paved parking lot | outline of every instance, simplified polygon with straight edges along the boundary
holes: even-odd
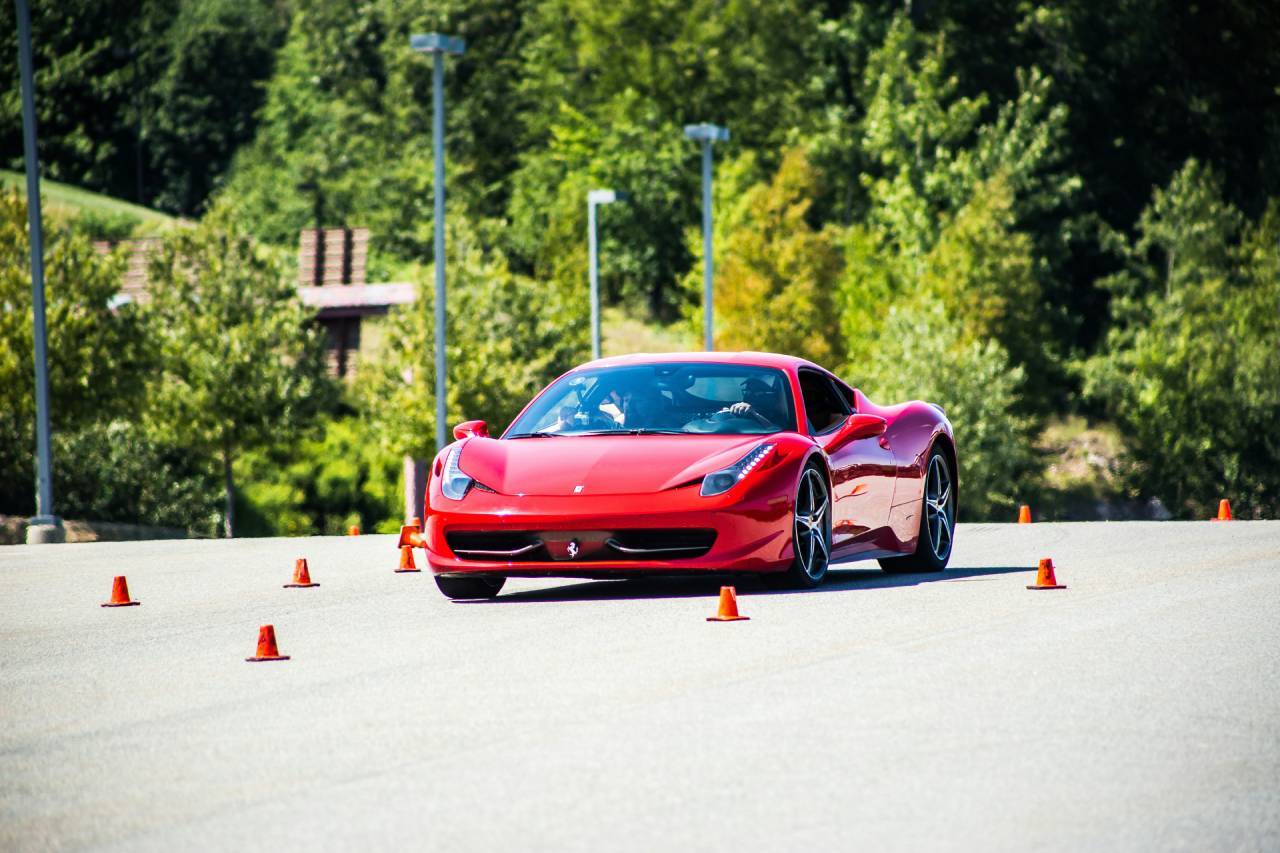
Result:
[[[0,547],[0,849],[112,847],[133,849],[422,847],[436,849],[933,849],[1278,849],[1280,835],[1280,522],[960,525],[952,568],[939,576],[885,577],[871,563],[839,568],[818,592],[781,594],[739,582],[744,622],[709,624],[719,579],[586,582],[517,579],[492,603],[452,603],[440,597],[427,573],[398,575],[392,536]],[[259,623],[274,623],[287,663],[249,664]],[[1066,591],[1027,592],[1041,556],[1053,556]],[[101,609],[115,574],[126,574],[139,608]],[[308,556],[316,589],[285,589],[296,556]]]

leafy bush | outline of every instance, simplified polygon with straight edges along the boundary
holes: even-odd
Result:
[[[343,534],[351,524],[359,524],[363,530],[396,531],[401,522],[403,501],[401,457],[383,446],[368,422],[351,416],[323,421],[320,435],[291,445],[247,454],[236,467],[242,484],[237,510],[241,536]]]
[[[1273,203],[1259,222],[1251,223],[1222,197],[1221,180],[1212,170],[1191,159],[1155,197],[1138,222],[1139,240],[1124,249],[1129,267],[1105,282],[1112,293],[1112,323],[1101,351],[1082,366],[1086,393],[1120,423],[1137,462],[1136,486],[1160,497],[1172,511],[1185,517],[1207,517],[1221,497],[1229,497],[1238,513],[1272,515],[1280,511],[1280,264],[1275,250],[1280,236],[1280,205]]]
[[[122,268],[121,259],[100,256],[85,236],[62,223],[54,223],[45,230],[45,280],[48,368],[51,426],[55,434],[134,413],[139,408],[142,391],[141,379],[148,373],[149,355],[135,305],[113,306]],[[34,510],[35,396],[32,294],[26,203],[15,190],[0,192],[0,511],[26,515]]]
[[[157,443],[137,421],[118,420],[106,423],[94,423],[76,431],[53,434],[54,471],[54,491],[57,510],[62,517],[174,527],[202,536],[214,536],[221,521],[219,479],[208,466],[181,446]]]

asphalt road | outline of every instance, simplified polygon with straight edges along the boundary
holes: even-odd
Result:
[[[450,603],[438,594],[428,574],[397,575],[393,537],[118,543],[0,548],[0,848],[257,849],[422,848],[448,850],[530,849],[1275,850],[1280,847],[1280,522],[961,525],[952,568],[942,575],[893,578],[864,563],[837,570],[819,592],[781,594],[740,583],[744,623],[708,623],[719,581],[513,581],[494,603]],[[249,664],[260,623],[273,622],[288,662]],[[1053,556],[1066,591],[1028,592],[1041,556]],[[138,608],[102,609],[114,574],[126,574]],[[295,556],[308,556],[316,589],[285,589]]]

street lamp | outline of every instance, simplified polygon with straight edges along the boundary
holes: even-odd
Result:
[[[596,206],[625,200],[629,197],[625,192],[610,190],[593,190],[588,193],[589,268],[591,313],[592,358],[598,360],[601,356],[601,339],[600,302],[598,274],[597,220]]]
[[[684,126],[684,137],[702,142],[703,240],[704,244],[704,350],[713,351],[713,266],[712,243],[712,144],[729,140],[729,132],[727,128],[708,123]]]
[[[433,118],[432,125],[434,160],[434,244],[435,276],[434,334],[436,378],[436,451],[444,447],[447,437],[445,326],[446,313],[444,211],[445,189],[444,154],[444,96],[443,87],[445,54],[461,55],[465,48],[465,40],[436,33],[411,35],[410,46],[414,51],[433,54]]]
[[[16,11],[19,34],[20,65],[28,210],[30,235],[30,260],[32,279],[36,414],[37,476],[36,515],[28,522],[27,541],[32,544],[63,541],[65,534],[61,521],[53,512],[48,379],[41,205],[38,170],[30,24],[27,0],[16,0]]]

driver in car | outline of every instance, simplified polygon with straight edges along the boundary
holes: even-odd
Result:
[[[742,392],[743,400],[720,410],[720,412],[756,421],[764,427],[775,430],[782,429],[785,407],[781,398],[781,385],[775,388],[765,381],[755,378],[748,378],[742,382]]]

